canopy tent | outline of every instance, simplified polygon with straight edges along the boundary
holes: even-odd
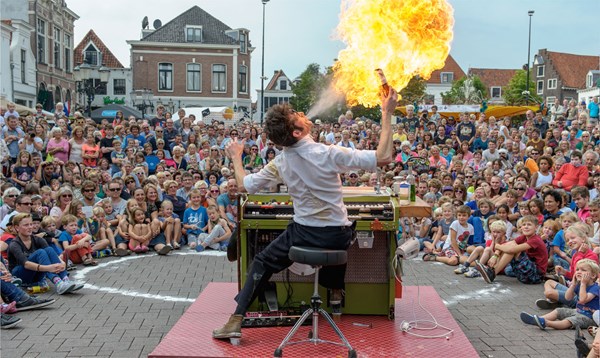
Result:
[[[515,116],[524,114],[529,110],[535,111],[539,110],[539,106],[504,106],[494,105],[488,107],[485,112],[487,117],[493,116],[498,119],[507,116]],[[478,105],[438,105],[438,112],[442,117],[447,118],[451,116],[458,120],[460,113],[466,112],[473,113],[479,113],[481,107]],[[431,105],[418,108],[420,111],[424,110],[431,111]],[[400,112],[406,115],[406,107],[399,107]]]
[[[18,113],[22,116],[26,116],[31,114],[35,114],[36,110],[23,105],[17,104],[15,104],[15,108]],[[0,97],[0,105],[5,108],[7,108],[8,103],[11,103],[4,97]],[[52,116],[54,115],[50,112],[43,110],[42,113],[46,116]]]
[[[130,116],[135,116],[136,119],[140,119],[144,117],[141,112],[136,109],[122,105],[118,104],[111,104],[98,108],[92,111],[91,116],[92,119],[98,122],[104,119],[109,119],[111,120],[115,118],[117,111],[121,111],[125,119]]]

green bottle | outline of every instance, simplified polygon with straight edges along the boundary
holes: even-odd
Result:
[[[409,164],[408,169],[409,172],[406,178],[406,180],[410,185],[410,202],[416,202],[416,182],[414,174],[413,176],[413,171],[412,164]]]

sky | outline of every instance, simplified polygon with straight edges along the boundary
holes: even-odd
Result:
[[[600,31],[597,26],[597,17],[600,12],[600,1],[596,0],[510,0],[492,1],[470,0],[448,0],[454,10],[454,35],[450,53],[466,73],[469,68],[521,68],[527,61],[529,10],[534,10],[531,33],[531,62],[538,49],[546,48],[551,51],[590,55],[600,55]],[[69,0],[67,6],[81,17],[75,23],[75,45],[92,28],[124,66],[130,67],[130,49],[125,40],[140,40],[142,18],[148,16],[151,28],[155,19],[160,19],[164,24],[195,5],[200,7],[232,28],[246,28],[250,30],[249,38],[255,49],[252,54],[251,85],[253,99],[257,98],[256,89],[260,89],[262,38],[262,17],[263,5],[261,0],[179,0],[168,2],[161,0],[105,0],[101,1]],[[335,29],[339,21],[340,0],[270,0],[265,7],[265,76],[270,79],[274,71],[281,69],[292,79],[300,75],[310,63],[316,63],[324,67],[331,65],[344,44],[335,38]]]

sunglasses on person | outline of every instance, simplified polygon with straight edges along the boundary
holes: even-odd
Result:
[[[64,194],[60,196],[63,197],[72,198],[73,197],[72,194]]]
[[[19,195],[10,194],[12,195],[8,195],[5,197],[11,198],[15,198]]]
[[[33,204],[30,202],[24,202],[20,203],[16,203],[19,205],[31,206]]]
[[[525,188],[523,187],[515,187],[515,190],[518,191],[525,191]]]
[[[109,188],[109,191],[114,192],[120,191],[122,189],[118,188]]]
[[[93,192],[96,190],[93,188],[89,188],[87,189],[83,189],[83,192]]]
[[[219,190],[210,190],[211,193],[219,193]]]

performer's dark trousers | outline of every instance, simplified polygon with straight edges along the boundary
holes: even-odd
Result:
[[[351,242],[355,225],[347,226],[310,227],[291,222],[286,230],[273,241],[262,251],[256,255],[247,276],[244,286],[235,299],[238,305],[234,313],[244,315],[250,305],[266,285],[273,274],[281,271],[293,264],[288,255],[291,246],[300,246],[339,250],[346,250]],[[344,280],[346,268],[346,264],[334,266],[325,266],[320,270],[319,279],[319,284],[329,289],[344,289]]]

